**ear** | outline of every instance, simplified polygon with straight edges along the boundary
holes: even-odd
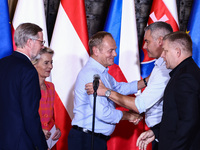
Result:
[[[158,42],[159,46],[162,46],[163,42],[163,37],[161,35],[158,39]]]
[[[96,56],[98,56],[99,52],[99,48],[98,48],[94,46],[92,49],[93,50],[93,54]]]
[[[32,39],[28,39],[26,43],[26,44],[27,47],[31,47],[32,43],[33,45],[33,40]]]
[[[177,47],[175,50],[176,52],[177,57],[180,57],[181,55],[181,49]]]

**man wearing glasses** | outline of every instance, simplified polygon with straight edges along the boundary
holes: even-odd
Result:
[[[32,39],[40,42],[43,47],[45,43],[45,40],[41,41],[43,40],[36,39]]]
[[[17,48],[10,56],[2,58],[0,61],[0,69],[1,67],[0,76],[0,121],[1,119],[0,128],[0,149],[11,150],[11,149],[20,150],[43,150],[48,149],[44,135],[41,127],[40,118],[38,112],[40,98],[41,98],[38,74],[34,66],[32,65],[31,60],[35,58],[38,54],[40,49],[44,47],[43,35],[42,30],[39,26],[29,23],[25,23],[18,26],[15,32],[14,38],[15,42]]]

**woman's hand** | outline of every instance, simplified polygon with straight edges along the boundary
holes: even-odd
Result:
[[[47,141],[50,137],[52,135],[50,134],[52,133],[47,130],[43,129],[44,134]]]
[[[54,141],[59,139],[61,137],[61,133],[60,129],[57,128],[53,136],[52,135],[52,140],[54,140]]]

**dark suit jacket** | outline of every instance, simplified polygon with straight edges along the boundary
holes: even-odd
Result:
[[[36,149],[43,150],[47,150],[47,146],[44,134],[41,127],[40,118],[38,112],[40,98],[41,98],[39,82],[37,71],[26,56],[22,54],[17,52],[13,52],[13,54],[0,60],[0,121],[0,150],[32,150]]]
[[[200,150],[200,70],[191,57],[189,57],[180,64],[174,69],[170,73],[171,78],[166,87],[164,94],[163,115],[161,123],[156,127],[160,127],[159,138],[158,136],[159,142],[159,150]],[[154,134],[157,131],[154,129]]]

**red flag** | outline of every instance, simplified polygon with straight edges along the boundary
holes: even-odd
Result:
[[[162,21],[167,23],[171,25],[173,29],[173,31],[177,31],[179,30],[178,23],[178,18],[176,1],[174,0],[153,0],[153,1],[149,17],[148,21],[148,25],[157,21]],[[154,59],[148,57],[147,51],[142,49],[141,53],[143,54],[141,61],[141,76],[144,77],[148,76],[151,72],[154,66]],[[150,150],[151,146],[151,145],[149,145],[148,147]],[[144,44],[144,41],[143,42]]]
[[[178,31],[179,30],[178,23],[178,19],[177,10],[176,1],[172,0],[154,0],[152,6],[151,11],[149,17],[148,24],[150,24],[157,21],[162,21],[170,24],[172,27],[174,31]]]
[[[117,48],[116,53],[117,51],[117,57],[115,57],[115,64],[109,67],[109,73],[119,82],[129,82],[140,79],[140,69],[138,43],[135,12],[135,6],[133,0],[112,0],[110,6],[104,30],[111,33],[116,42]],[[136,141],[139,135],[143,132],[146,124],[142,121],[139,125],[135,126],[134,124],[127,121],[121,121],[118,125],[117,123],[115,130],[111,136],[111,139],[107,142],[108,150],[118,150],[137,149],[136,145]],[[127,110],[121,107],[117,107],[118,110]]]
[[[176,2],[175,0],[154,0],[152,4],[152,5],[148,21],[148,25],[154,22],[158,21],[162,21],[167,23],[171,25],[173,29],[173,31],[177,31],[179,30],[178,23],[178,18]],[[148,76],[151,72],[153,68],[154,64],[153,58],[149,58],[147,52],[147,51],[142,49],[140,52],[141,62],[141,74],[143,78]]]
[[[61,137],[57,144],[57,150],[68,150],[67,138],[69,131],[71,128],[71,121],[73,117],[73,97],[74,99],[73,93],[74,85],[78,74],[81,69],[87,61],[89,57],[88,42],[88,38],[86,16],[85,9],[84,0],[61,0],[55,25],[50,46],[55,52],[53,59],[54,63],[53,62],[54,67],[52,70],[52,81],[59,96],[60,96],[60,100],[55,102],[55,112],[59,117],[56,121],[57,125],[61,130]]]

